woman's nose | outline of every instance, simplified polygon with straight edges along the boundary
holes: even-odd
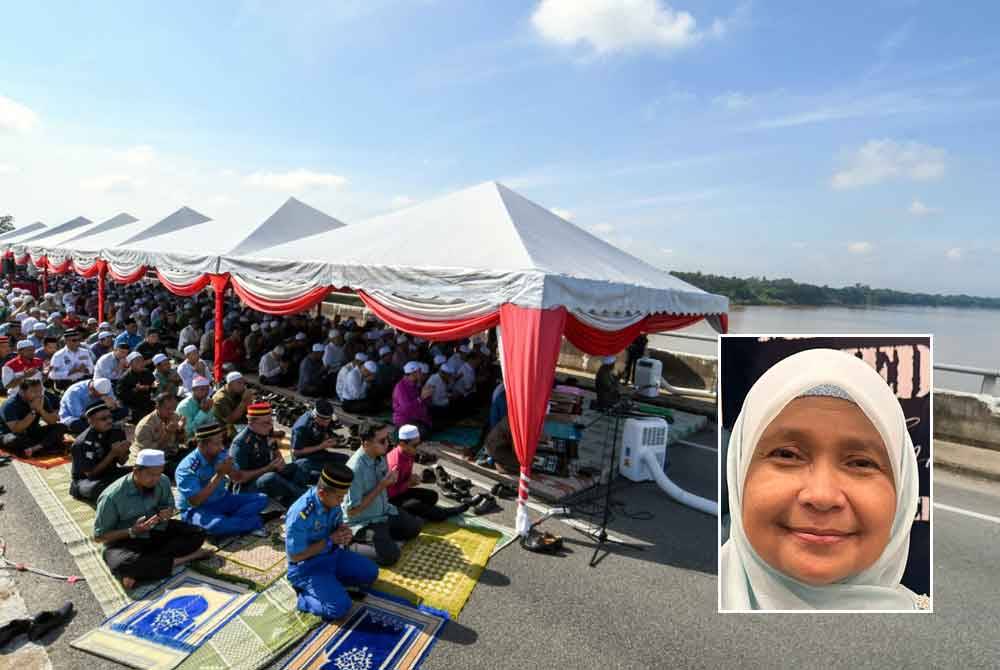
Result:
[[[815,463],[807,470],[803,484],[798,497],[800,503],[810,506],[820,511],[827,511],[844,505],[845,497],[836,468],[831,465],[820,463]]]

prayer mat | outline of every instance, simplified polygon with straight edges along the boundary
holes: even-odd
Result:
[[[213,556],[203,560],[194,562],[191,567],[197,571],[215,576],[221,579],[245,584],[255,591],[264,591],[287,572],[286,549],[280,534],[283,528],[283,519],[274,519],[265,526],[271,535],[265,539],[246,534],[222,540]]]
[[[461,515],[457,515],[450,518],[451,522],[462,527],[473,528],[477,528],[497,533],[499,537],[490,555],[491,558],[495,555],[518,539],[518,535],[515,529],[491,522],[484,518],[467,512]]]
[[[177,670],[252,670],[269,666],[289,648],[304,637],[311,629],[322,622],[318,617],[297,610],[297,594],[283,577],[259,595],[179,666]]]
[[[23,457],[0,449],[0,456],[9,456],[14,460],[19,462],[28,464],[39,468],[48,469],[54,468],[72,462],[68,452],[61,454],[53,454],[34,457]]]
[[[419,667],[431,649],[446,622],[445,618],[369,594],[363,602],[356,602],[345,621],[327,623],[309,638],[285,666],[283,670],[321,670],[325,668],[340,670],[414,670]]]
[[[452,618],[456,618],[471,594],[499,538],[495,531],[461,526],[446,522],[426,524],[418,537],[404,544],[399,561],[393,567],[380,569],[378,578],[371,588],[416,604],[448,612]]]
[[[429,438],[432,441],[457,445],[467,447],[474,447],[478,445],[482,430],[481,425],[475,427],[455,425],[439,431],[433,432]]]
[[[255,595],[244,587],[188,572],[184,572],[171,578],[147,598],[130,604],[109,618],[96,629],[71,642],[72,647],[133,667],[154,670],[168,670],[175,667],[217,631],[236,616]]]

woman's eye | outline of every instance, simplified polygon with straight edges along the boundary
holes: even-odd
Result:
[[[879,467],[877,463],[869,459],[854,459],[849,462],[849,465],[866,469],[878,469]]]
[[[794,460],[800,458],[797,452],[791,449],[785,448],[779,448],[772,451],[769,455],[780,460]]]

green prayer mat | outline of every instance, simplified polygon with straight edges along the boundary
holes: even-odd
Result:
[[[270,534],[267,538],[261,538],[248,534],[223,539],[217,546],[217,552],[212,556],[191,564],[192,569],[228,581],[244,584],[257,591],[263,591],[287,573],[287,566],[285,545],[280,535],[283,525],[283,519],[278,518],[268,523],[266,527]]]

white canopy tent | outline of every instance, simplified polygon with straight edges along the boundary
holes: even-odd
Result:
[[[11,240],[22,237],[26,237],[30,234],[35,235],[47,227],[44,223],[36,221],[28,225],[10,230],[0,235],[0,242]]]

